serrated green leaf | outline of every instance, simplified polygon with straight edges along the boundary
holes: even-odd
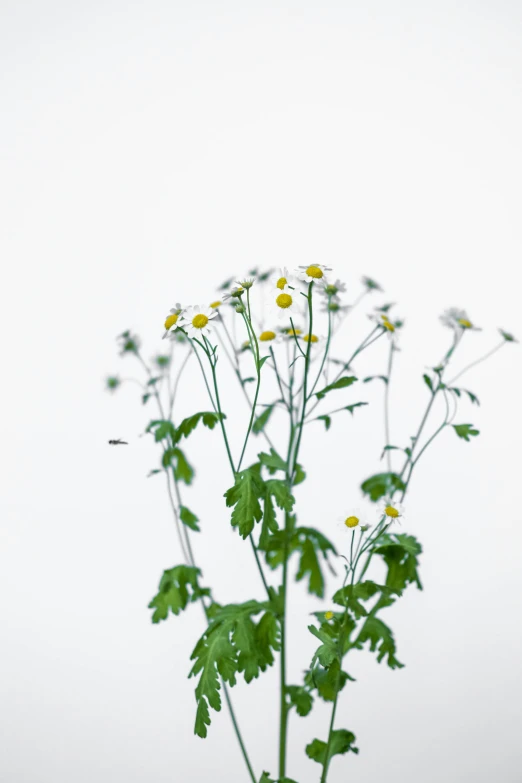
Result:
[[[199,518],[185,506],[181,505],[180,508],[180,517],[181,521],[191,529],[197,532],[201,531],[198,525]]]
[[[388,494],[392,494],[394,490],[397,491],[404,491],[405,485],[401,478],[396,473],[381,473],[373,476],[364,481],[361,485],[362,492],[368,495],[373,502],[377,501],[382,497]]]
[[[164,571],[160,581],[158,593],[151,601],[148,606],[153,609],[152,622],[156,623],[166,619],[170,610],[174,615],[178,615],[191,602],[204,595],[209,595],[209,589],[199,587],[198,578],[201,574],[200,570],[191,566],[179,565],[171,569]]]
[[[316,396],[319,400],[324,398],[326,394],[332,391],[348,387],[358,380],[355,376],[343,376],[333,383],[328,385],[318,392],[315,392]]]
[[[473,428],[473,424],[460,424],[458,425],[452,425],[458,437],[463,439],[469,442],[471,437],[475,437],[479,434],[479,430]]]
[[[419,589],[423,589],[418,572],[418,557],[422,551],[422,547],[413,535],[402,534],[384,534],[380,538],[376,547],[372,549],[373,553],[381,556],[387,567],[386,587],[399,596],[409,584],[415,584]]]
[[[352,585],[347,585],[336,592],[333,597],[333,602],[347,608],[351,611],[355,618],[359,619],[368,615],[368,611],[361,601],[366,601],[373,597],[378,593],[382,595],[390,595],[393,591],[389,586],[376,584],[375,582],[368,580],[364,582]]]
[[[187,460],[183,451],[178,446],[174,449],[173,459],[174,457],[173,471],[175,479],[179,481],[183,481],[185,484],[190,485],[194,477],[194,469]]]
[[[248,683],[274,662],[273,651],[279,649],[279,626],[267,603],[249,601],[242,604],[232,604],[217,609],[207,629],[196,645],[191,657],[195,661],[189,676],[201,675],[195,691],[199,709],[202,700],[207,700],[210,707],[218,711],[221,707],[220,686],[219,677],[232,686],[236,684],[236,673],[243,673],[245,679]],[[210,718],[203,705],[202,709],[204,720],[196,718],[195,732],[202,736],[206,736]],[[259,623],[254,622],[253,617],[262,611],[263,615]]]
[[[286,472],[287,468],[287,464],[272,447],[269,454],[262,452],[258,454],[258,458],[261,464],[268,468],[270,474],[274,474],[278,470]]]
[[[275,404],[266,407],[262,413],[255,419],[252,428],[253,434],[258,434],[263,431],[268,422],[273,411],[275,406]]]
[[[243,538],[247,538],[253,530],[255,523],[260,521],[263,515],[260,502],[266,490],[265,484],[255,468],[249,468],[237,474],[235,484],[224,494],[228,508],[234,506],[231,518],[232,527],[237,527],[240,534]]]
[[[308,576],[308,591],[320,597],[324,597],[324,588],[325,582],[318,555],[321,554],[325,563],[328,563],[328,556],[337,554],[335,547],[323,534],[313,528],[301,527],[296,529],[290,544],[290,552],[296,551],[300,554],[296,582]]]
[[[339,653],[336,639],[330,636],[322,627],[319,629],[313,625],[309,625],[308,630],[322,642],[315,654],[314,658],[317,658],[323,667],[329,667],[333,662],[335,660],[339,661]]]
[[[295,500],[289,489],[287,482],[282,480],[274,479],[269,479],[264,483],[267,489],[274,499],[279,508],[288,512],[292,511]]]
[[[368,640],[370,643],[370,651],[378,653],[377,660],[379,663],[386,657],[389,668],[403,668],[403,664],[399,662],[395,655],[396,651],[396,647],[394,637],[390,628],[382,621],[378,618],[370,615],[365,621],[359,634],[353,645],[361,649]]]
[[[307,689],[302,686],[286,686],[286,692],[289,698],[291,706],[295,707],[297,714],[303,717],[309,714],[313,705],[313,697]]]
[[[177,444],[181,439],[183,437],[187,438],[197,426],[200,421],[208,428],[212,430],[219,422],[226,418],[225,414],[209,411],[205,412],[199,412],[189,417],[184,419],[176,429],[173,438],[173,445]]]
[[[173,439],[176,431],[172,422],[168,420],[152,420],[149,424],[145,432],[153,432],[156,443],[169,437]]]
[[[356,739],[353,733],[344,729],[340,729],[332,731],[329,753],[329,760],[335,755],[344,754],[350,751],[356,754],[359,752],[357,747],[353,746]],[[306,746],[306,752],[308,757],[324,766],[326,762],[327,743],[314,738],[314,740]]]
[[[320,697],[325,701],[330,702],[334,701],[336,693],[341,691],[344,687],[347,681],[356,681],[346,672],[341,670],[339,661],[336,658],[329,667],[324,667],[319,664],[306,672],[305,679],[305,684],[309,687],[315,689]]]

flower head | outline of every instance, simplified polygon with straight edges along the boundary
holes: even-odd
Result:
[[[366,287],[368,291],[383,291],[382,287],[373,279],[367,276],[363,276],[361,283]]]
[[[241,281],[237,281],[237,285],[241,288],[246,290],[252,288],[253,285],[255,281],[253,277],[248,277],[250,278],[245,278]]]
[[[306,343],[310,342],[312,344],[319,342],[320,338],[316,335],[307,333],[303,335],[302,340]]]
[[[183,312],[182,319],[179,325],[185,329],[190,337],[209,336],[211,332],[211,320],[217,316],[217,312],[209,307],[197,306],[190,306]]]
[[[243,294],[245,289],[241,286],[235,286],[227,293],[222,296],[222,301],[227,301],[231,299],[231,298],[236,299],[240,299]]]
[[[165,331],[162,339],[164,339],[173,331],[177,329],[179,325],[178,321],[180,316],[182,312],[182,308],[180,303],[176,303],[174,308],[169,311],[169,315],[167,316],[164,323]]]
[[[404,508],[402,503],[392,500],[394,499],[386,498],[381,501],[380,507],[381,515],[385,516],[385,520],[387,524],[402,521],[404,518]]]
[[[126,353],[132,353],[137,354],[139,350],[140,346],[140,341],[138,336],[132,334],[128,329],[117,337],[120,341],[120,355],[124,355]]]
[[[278,291],[273,293],[271,305],[273,309],[279,318],[288,317],[294,314],[298,310],[296,292],[286,288],[284,291]]]
[[[479,330],[471,321],[466,311],[458,308],[448,308],[440,318],[441,321],[444,325],[457,331],[466,330]]]
[[[224,303],[220,300],[216,300],[212,302],[211,302],[209,306],[211,308],[215,310],[216,310]]]
[[[111,376],[106,378],[106,387],[108,391],[113,392],[120,386],[121,382],[118,376]]]
[[[278,270],[274,276],[272,276],[271,280],[277,295],[277,292],[285,291],[287,287],[294,284],[294,277],[285,266]]]
[[[298,274],[299,279],[307,283],[315,282],[323,284],[327,282],[325,273],[332,270],[331,268],[317,263],[305,266],[299,266],[300,271]]]
[[[505,331],[501,329],[499,329],[499,331],[503,338],[506,342],[518,342],[518,341],[512,334]]]
[[[329,621],[333,619],[334,618],[334,614],[333,612],[329,610],[330,611],[326,611],[324,615],[326,621]]]
[[[334,283],[325,282],[321,290],[321,293],[328,297],[337,297],[339,293],[346,293],[346,284],[337,279]]]
[[[274,331],[268,330],[264,330],[266,331],[261,332],[258,339],[262,342],[272,342],[276,340],[277,339],[277,335]]]

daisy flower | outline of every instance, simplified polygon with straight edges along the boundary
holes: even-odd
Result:
[[[229,293],[224,294],[222,297],[222,301],[227,301],[231,299],[238,299],[242,296],[244,292],[244,288],[241,286],[236,286],[231,289]]]
[[[440,317],[440,321],[446,326],[458,330],[460,329],[465,330],[479,330],[478,327],[474,326],[467,314],[465,310],[457,308],[448,308]]]
[[[366,532],[371,526],[368,522],[368,510],[357,506],[351,509],[348,515],[338,519],[338,525],[345,533],[349,533],[359,531],[362,533]]]
[[[277,291],[284,291],[289,285],[293,285],[294,281],[294,277],[285,266],[279,269],[279,273],[277,273],[271,278],[271,282]]]
[[[266,345],[271,345],[277,343],[281,341],[281,335],[276,333],[275,331],[269,330],[264,330],[259,334],[258,339],[259,342]]]
[[[294,327],[291,326],[287,328],[282,328],[281,331],[282,335],[290,338],[302,336],[303,330],[299,327],[294,325]]]
[[[209,306],[211,308],[214,310],[216,310],[223,304],[222,300],[216,300],[212,302],[211,302]]]
[[[346,284],[338,279],[333,283],[329,283],[325,282],[320,292],[324,295],[328,297],[336,297],[340,293],[346,293]]]
[[[235,281],[237,282],[237,286],[241,289],[251,289],[255,281],[253,277],[248,277],[250,278],[245,278],[240,281]]]
[[[287,319],[298,311],[298,305],[297,296],[301,295],[296,293],[295,291],[285,290],[277,293],[274,293],[271,299],[271,305],[273,310],[277,315],[280,318],[286,317]]]
[[[179,325],[185,329],[190,337],[194,337],[203,336],[208,337],[211,332],[211,320],[217,316],[217,310],[208,307],[198,306],[192,306],[187,308],[183,313],[182,319]]]
[[[403,521],[404,517],[404,507],[402,503],[394,501],[388,498],[381,501],[380,508],[381,515],[385,517],[386,524]]]
[[[311,344],[315,344],[319,342],[322,338],[314,334],[311,334],[307,333],[302,336],[302,340],[306,343],[310,342]]]
[[[327,283],[326,279],[325,272],[332,271],[330,267],[327,267],[321,264],[313,264],[306,266],[298,266],[301,271],[297,274],[299,279],[307,283],[313,282],[320,283]]]
[[[162,339],[164,339],[168,336],[170,332],[174,331],[179,325],[178,321],[179,317],[182,312],[182,308],[180,303],[176,303],[174,308],[171,309],[164,323],[165,331],[163,335]]]

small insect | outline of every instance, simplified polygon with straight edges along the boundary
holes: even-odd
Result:
[[[123,439],[113,439],[108,441],[108,443],[111,445],[128,445],[128,443],[127,442],[122,440]]]

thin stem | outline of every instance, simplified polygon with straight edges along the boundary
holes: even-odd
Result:
[[[506,340],[502,340],[502,342],[497,345],[483,356],[469,364],[457,374],[454,378],[447,382],[447,386],[451,385],[460,377],[471,368],[481,363],[495,353],[506,344]]]
[[[387,372],[387,380],[385,384],[384,401],[385,444],[387,446],[391,446],[390,433],[389,397],[390,380],[392,369],[394,351],[395,349],[393,341],[391,338],[389,352]],[[388,474],[392,472],[392,466],[390,449],[386,449],[387,457]]]

